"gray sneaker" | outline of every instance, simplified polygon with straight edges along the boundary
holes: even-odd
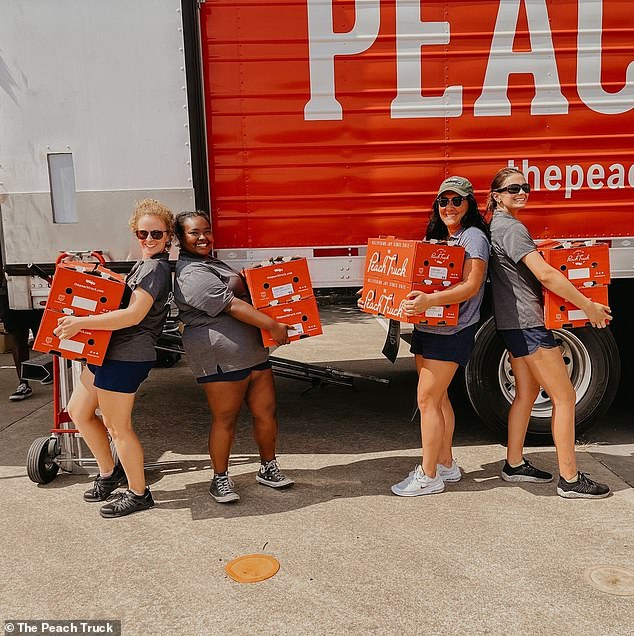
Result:
[[[402,496],[415,496],[439,493],[443,491],[445,487],[444,482],[438,474],[433,478],[427,476],[423,471],[421,466],[417,465],[414,471],[410,472],[404,480],[392,486],[391,490],[395,495]]]
[[[214,475],[210,485],[209,491],[211,495],[217,502],[224,503],[228,503],[236,501],[240,499],[239,495],[235,491],[233,482],[228,475]]]
[[[446,483],[458,483],[461,479],[461,471],[454,459],[450,467],[447,467],[442,464],[437,464],[437,475]]]
[[[256,476],[256,481],[273,488],[281,488],[294,484],[293,480],[285,475],[280,470],[276,458],[261,465]]]

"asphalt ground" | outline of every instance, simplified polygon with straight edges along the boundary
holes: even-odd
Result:
[[[86,472],[60,473],[49,485],[36,485],[27,478],[24,459],[33,440],[46,435],[52,424],[51,386],[34,385],[34,397],[16,404],[5,400],[16,384],[9,354],[0,355],[0,600],[1,621],[92,619],[120,620],[124,635],[307,634],[483,634],[631,635],[634,622],[634,598],[601,591],[590,576],[591,567],[634,568],[634,426],[630,408],[631,378],[625,377],[614,407],[579,440],[579,468],[612,487],[614,495],[601,501],[563,500],[555,494],[556,483],[511,485],[498,478],[505,447],[474,415],[458,383],[450,389],[457,416],[455,455],[465,477],[436,496],[400,498],[390,494],[389,486],[401,480],[420,459],[419,423],[413,418],[416,378],[412,358],[404,345],[394,365],[380,355],[385,332],[379,322],[349,307],[324,307],[324,335],[279,348],[274,355],[390,379],[389,386],[358,377],[353,387],[312,385],[293,379],[277,378],[280,427],[278,454],[283,470],[297,482],[293,488],[278,492],[255,483],[258,459],[247,412],[242,413],[229,468],[242,499],[235,505],[219,505],[207,494],[211,472],[206,447],[209,418],[203,396],[183,359],[175,367],[155,369],[138,394],[133,420],[146,452],[147,474],[157,508],[122,519],[104,520],[81,496],[92,480]],[[235,557],[255,553],[272,555],[282,564],[277,575],[261,583],[241,584],[230,579],[222,568]],[[530,446],[525,454],[543,469],[557,472],[553,446]],[[626,590],[629,581],[605,570],[613,591]]]

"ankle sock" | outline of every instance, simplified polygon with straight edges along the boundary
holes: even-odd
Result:
[[[566,482],[572,484],[572,483],[576,483],[578,480],[578,472],[574,477],[573,479],[569,480],[565,478],[564,479]]]
[[[512,468],[518,468],[524,464],[524,460],[523,460],[519,463],[515,464],[509,463],[509,466]]]

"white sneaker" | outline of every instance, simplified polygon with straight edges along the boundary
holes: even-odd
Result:
[[[437,464],[437,474],[444,482],[449,483],[455,483],[461,481],[461,472],[455,460],[452,460],[452,463],[450,467],[447,467],[442,464]]]
[[[427,476],[423,471],[421,465],[417,465],[414,471],[410,472],[408,476],[402,481],[391,487],[391,491],[398,496],[414,496],[439,493],[444,490],[444,482],[438,474],[433,478]]]

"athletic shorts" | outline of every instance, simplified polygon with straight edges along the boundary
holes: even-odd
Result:
[[[213,382],[232,382],[244,380],[250,375],[252,371],[259,371],[269,369],[271,368],[271,362],[268,360],[255,366],[240,370],[227,372],[223,372],[219,369],[218,373],[196,378],[197,383],[202,384]]]
[[[474,348],[475,336],[479,325],[475,323],[454,334],[444,335],[414,330],[411,343],[410,351],[416,355],[422,355],[425,359],[453,362],[465,367]]]
[[[86,365],[95,377],[94,382],[94,386],[100,389],[121,393],[135,393],[141,384],[148,376],[150,371],[155,366],[155,361],[146,361],[140,362],[111,360],[105,359],[102,366],[97,366],[90,364]]]
[[[533,354],[539,348],[554,348],[558,346],[551,331],[543,327],[536,327],[525,329],[507,329],[498,331],[506,347],[514,358],[518,358]]]

